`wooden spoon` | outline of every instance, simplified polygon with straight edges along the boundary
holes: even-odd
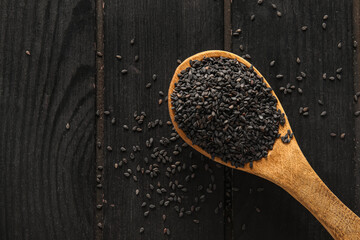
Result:
[[[236,168],[229,163],[225,163],[216,156],[214,160],[219,163],[235,169],[244,171],[258,176],[268,180],[276,184],[285,190],[290,194],[313,214],[332,236],[335,239],[360,239],[360,218],[341,202],[328,188],[311,167],[300,149],[294,136],[289,144],[284,144],[279,138],[275,142],[272,150],[268,151],[268,156],[258,161],[253,162],[253,169],[247,163],[244,168]],[[174,119],[175,112],[172,108],[171,95],[174,89],[174,84],[179,80],[178,75],[180,72],[190,66],[189,60],[201,60],[205,57],[224,57],[236,59],[248,67],[252,65],[242,58],[230,52],[214,50],[215,51],[207,51],[196,54],[183,61],[177,68],[174,74],[169,88],[168,97],[168,104],[170,116],[173,124],[180,137],[188,144],[196,150],[210,159],[211,155],[193,143],[178,126]],[[288,129],[292,131],[286,115],[284,126],[280,126],[279,133],[285,135]],[[278,101],[278,109],[285,113],[281,104],[274,92],[272,92]],[[262,77],[261,73],[254,67],[255,72]],[[263,78],[268,87],[271,87],[264,78]]]

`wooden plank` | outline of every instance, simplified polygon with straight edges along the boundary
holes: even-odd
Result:
[[[352,0],[328,1],[264,1],[262,5],[243,0],[232,2],[232,23],[233,31],[240,27],[242,31],[239,37],[233,37],[232,44],[233,51],[241,55],[246,53],[251,55],[251,62],[262,72],[276,92],[285,110],[301,148],[310,163],[318,174],[336,195],[348,206],[359,215],[359,209],[354,207],[360,202],[355,193],[360,188],[356,184],[354,153],[354,111],[359,108],[353,102],[354,92],[352,6]],[[310,213],[280,188],[262,179],[239,172],[235,172],[232,185],[240,190],[233,195],[233,213],[234,239],[262,239],[266,238],[287,239],[332,239],[329,235]],[[285,95],[278,89],[288,83],[304,89],[301,96],[296,90],[291,94]],[[311,109],[308,117],[300,116],[298,112],[300,106],[307,106]],[[329,76],[336,76],[336,69],[342,67],[341,80],[330,81]],[[308,75],[301,83],[296,80],[302,70]],[[275,3],[282,16],[278,17],[276,12],[270,4]],[[327,111],[327,116],[323,118],[319,115],[323,110]],[[276,79],[276,74],[284,74],[284,79]],[[276,61],[274,68],[269,66],[271,59]],[[347,133],[344,140],[339,138],[340,133]],[[330,138],[330,132],[336,133],[338,137]],[[300,30],[303,25],[308,25],[307,31]],[[322,79],[323,72],[327,72],[327,80]],[[243,53],[239,49],[240,43],[245,47]],[[323,107],[317,103],[319,99],[324,102]],[[326,20],[322,20],[325,13],[330,17]],[[301,60],[300,65],[295,61],[298,56]],[[341,40],[343,48],[336,47]],[[255,14],[255,20],[251,22],[250,17]],[[323,22],[327,24],[325,31],[322,27]]]
[[[93,239],[93,222],[95,178],[94,173],[94,125],[95,121],[94,74],[94,5],[92,1],[85,0],[65,1],[0,1],[1,16],[0,31],[0,135],[0,168],[2,173],[0,177],[1,186],[0,207],[0,239]],[[70,123],[70,130],[66,129],[66,123]],[[24,51],[29,51],[29,56]]]
[[[104,0],[96,0],[96,57],[97,55],[96,64],[96,112],[97,116],[96,123],[96,167],[96,178],[98,183],[96,191],[96,208],[95,219],[94,226],[95,224],[94,239],[97,240],[103,240],[103,207],[102,209],[104,192],[102,187],[104,180],[103,174],[104,174],[103,168],[104,164],[105,155],[104,154],[104,125],[105,121],[104,116],[104,57],[103,59],[104,51]]]
[[[355,167],[354,169],[356,181],[355,196],[356,201],[354,207],[355,211],[360,212],[360,175],[357,174],[360,170],[360,120],[358,117],[355,121],[355,159],[354,157],[355,163]],[[360,28],[358,27],[360,24],[360,1],[354,0],[353,3],[353,21],[354,41],[355,45],[360,43]],[[354,88],[355,92],[360,92],[360,52],[355,50],[354,51]]]
[[[170,137],[171,128],[165,124],[169,119],[166,101],[159,105],[158,101],[162,97],[157,93],[161,90],[166,94],[173,73],[177,65],[177,59],[183,59],[199,51],[223,48],[223,5],[221,1],[206,0],[190,1],[129,1],[109,0],[105,6],[105,109],[111,112],[105,123],[105,142],[112,147],[112,151],[106,153],[104,198],[107,203],[104,207],[104,239],[164,239],[164,228],[170,228],[171,239],[223,239],[223,208],[215,215],[214,210],[224,197],[224,169],[204,159],[198,154],[194,153],[193,157],[189,158],[190,148],[184,148],[180,155],[174,157],[173,165],[177,160],[187,165],[186,169],[168,178],[165,173],[170,164],[159,163],[160,175],[153,179],[146,173],[142,174],[136,170],[137,165],[146,169],[150,166],[142,160],[147,156],[150,163],[158,163],[149,156],[153,151],[146,148],[145,143],[150,137],[154,137],[154,146],[164,148],[158,141],[163,137]],[[201,209],[197,212],[179,218],[173,206],[186,207],[187,211],[194,203],[194,198],[205,194],[206,201],[200,204]],[[135,110],[139,114],[144,110],[147,116],[142,126],[143,132],[132,132],[131,128],[138,125],[132,117]],[[183,199],[181,204],[172,203],[166,208],[159,205],[160,200],[169,196],[170,192],[174,192]],[[174,191],[169,188],[169,182],[177,180],[187,188],[187,193],[178,189]],[[196,177],[188,182],[185,181],[186,176],[191,174],[188,168],[193,163],[199,167],[195,171]],[[161,119],[165,126],[147,129],[147,122]],[[211,175],[215,177],[216,190],[211,194],[205,192],[206,188],[211,181]],[[134,153],[136,159],[130,160],[133,145],[139,145],[142,151]],[[158,180],[167,191],[160,196],[156,191]],[[125,157],[129,163],[116,169],[113,165]],[[156,205],[147,218],[142,215],[149,209],[150,202]],[[174,142],[166,148],[169,156],[173,155]],[[127,178],[123,175],[128,169],[132,170],[131,177]],[[205,171],[205,161],[213,172]],[[128,132],[123,130],[124,123],[130,127]],[[201,183],[205,189],[198,192],[197,188]],[[151,193],[151,201],[146,198],[145,193]],[[110,124],[113,117],[117,118],[115,125]],[[147,202],[147,207],[141,208],[142,201]],[[115,57],[119,53],[123,58],[119,61]],[[153,184],[156,188],[151,192],[149,184]],[[166,221],[161,220],[163,213],[167,215]],[[153,84],[149,90],[145,87],[147,83]],[[125,146],[127,151],[122,153],[120,147]],[[128,69],[127,74],[121,74],[122,69]],[[133,174],[137,176],[137,183],[132,179]],[[138,233],[141,227],[145,229],[143,234]],[[138,197],[134,192],[137,188],[140,192]],[[199,224],[194,223],[193,219],[201,220]],[[139,61],[135,62],[135,55],[139,55]],[[157,80],[152,79],[153,74],[157,74]],[[175,143],[181,145],[183,141],[179,140]],[[131,39],[135,39],[133,45],[130,44]]]

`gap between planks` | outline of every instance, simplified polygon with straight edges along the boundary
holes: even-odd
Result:
[[[355,179],[355,206],[354,212],[359,214],[360,210],[360,175],[358,174],[360,170],[360,141],[359,143],[360,135],[360,118],[355,118],[355,156],[354,155],[355,165],[354,173]],[[360,0],[353,0],[353,25],[354,39],[359,45],[360,39]],[[360,92],[360,53],[358,49],[354,49],[354,57],[353,61],[354,69],[354,88],[355,92]],[[354,110],[357,111],[357,109]]]

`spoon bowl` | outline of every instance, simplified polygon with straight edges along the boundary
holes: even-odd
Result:
[[[307,161],[300,148],[294,135],[290,142],[285,145],[280,139],[276,139],[272,150],[269,150],[267,157],[253,162],[253,166],[251,169],[248,162],[244,167],[239,168],[234,166],[229,162],[222,161],[219,157],[215,157],[214,161],[232,168],[250,173],[271,181],[284,189],[296,199],[314,215],[319,221],[335,239],[360,239],[360,218],[342,203],[329,189],[318,176]],[[180,128],[175,120],[175,111],[172,107],[171,95],[175,87],[175,83],[179,81],[178,74],[190,66],[189,60],[201,60],[207,57],[223,57],[236,59],[247,67],[252,66],[249,62],[237,55],[229,52],[217,50],[213,50],[198,53],[188,58],[179,65],[176,70],[171,81],[168,94],[168,104],[170,117],[175,129],[181,138],[190,146],[202,154],[211,159],[211,155],[198,146],[193,144],[192,142]],[[282,106],[274,91],[272,91],[278,102],[277,106],[285,116],[285,124],[279,127],[279,134],[285,135],[289,129],[292,132],[288,119]],[[259,71],[253,66],[254,72],[262,78],[267,87],[271,87]]]

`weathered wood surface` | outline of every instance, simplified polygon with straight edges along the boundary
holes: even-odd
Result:
[[[214,214],[215,206],[226,199],[224,170],[209,162],[217,188],[213,194],[206,194],[207,199],[195,215],[178,218],[172,203],[166,210],[158,206],[159,196],[154,190],[151,200],[158,204],[146,219],[140,206],[150,183],[168,182],[163,165],[157,181],[136,172],[136,165],[146,166],[141,160],[151,152],[144,145],[149,136],[155,136],[157,147],[159,138],[169,136],[172,129],[165,125],[148,131],[145,125],[159,117],[165,123],[169,119],[165,102],[158,106],[159,90],[166,92],[178,59],[182,60],[195,53],[205,50],[227,48],[223,37],[230,21],[233,29],[242,28],[240,36],[231,38],[233,51],[240,55],[248,53],[251,57],[250,61],[260,70],[274,88],[283,105],[300,146],[313,168],[336,195],[356,213],[360,214],[359,183],[359,160],[355,147],[357,143],[355,130],[359,128],[352,113],[360,108],[352,100],[356,85],[353,61],[359,55],[352,47],[354,35],[359,39],[359,30],[355,31],[354,18],[359,18],[359,3],[350,0],[332,1],[272,1],[283,15],[278,18],[270,2],[265,0],[260,7],[255,1],[236,0],[231,3],[231,16],[224,14],[224,2],[217,0],[177,1],[122,1],[116,0],[104,1],[105,89],[105,110],[110,110],[110,116],[105,116],[104,150],[108,144],[114,151],[105,151],[105,167],[102,181],[104,194],[104,217],[97,215],[95,167],[96,99],[95,85],[95,50],[96,34],[95,1],[88,0],[62,1],[18,1],[2,0],[0,4],[0,130],[0,193],[0,239],[94,239],[99,217],[103,219],[103,233],[95,236],[104,239],[164,239],[163,228],[168,227],[171,231],[170,239],[331,239],[329,235],[310,213],[279,187],[257,177],[237,171],[232,176],[232,219],[223,216],[223,209]],[[178,161],[197,164],[196,177],[187,184],[188,192],[182,193],[185,206],[199,194],[196,188],[199,184],[206,185],[211,182],[211,174],[204,170],[204,163],[198,154],[188,159],[190,149],[185,147],[182,153],[175,157]],[[128,124],[130,128],[136,124],[132,116],[134,111],[147,113],[142,133],[125,132],[121,125]],[[295,92],[285,96],[278,90],[289,82],[303,89],[302,96]],[[322,80],[321,75],[335,76],[335,69],[343,67],[341,81]],[[132,162],[129,158],[131,147],[138,143],[142,149]],[[138,176],[138,182],[125,178],[123,174],[128,167]],[[299,106],[310,106],[309,117],[298,116]],[[113,165],[124,157],[128,157],[128,165],[115,169]],[[303,70],[308,76],[301,83],[294,80]],[[187,170],[174,175],[181,181],[189,174]],[[325,13],[329,16],[326,31],[321,26]],[[127,147],[127,153],[119,153],[122,145]],[[325,118],[319,117],[322,110],[328,111]],[[161,218],[163,213],[169,216],[164,224]],[[344,141],[339,138],[341,132],[347,133]],[[276,61],[274,68],[269,66],[271,59]],[[129,70],[125,76],[120,73],[123,68]],[[144,88],[147,82],[153,83],[150,89]],[[330,132],[338,133],[336,138],[330,138]],[[200,224],[192,223],[193,218],[200,219]],[[306,32],[300,30],[303,25],[309,26]],[[274,77],[283,73],[284,78],[279,80]],[[141,226],[145,228],[144,234],[138,234]],[[116,53],[123,57],[119,62],[115,57]],[[157,81],[151,80],[154,73],[158,75]],[[244,45],[244,52],[239,51],[240,43]],[[338,41],[342,41],[342,49],[337,48]],[[316,102],[320,99],[324,101],[323,107]],[[301,64],[296,64],[296,56],[301,59]],[[133,61],[136,54],[140,57],[138,62]],[[116,120],[115,126],[110,123],[114,116]],[[137,187],[140,191],[139,196],[134,195]],[[135,38],[134,45],[130,45],[131,38]],[[70,131],[64,127],[70,122]],[[255,21],[249,19],[255,13]]]
[[[92,1],[84,0],[69,1],[0,1],[0,68],[0,167],[1,171],[0,182],[0,239],[93,239],[94,191],[95,187],[94,168],[94,125],[95,121],[94,62],[93,40],[94,36],[94,5]],[[70,129],[66,130],[66,123],[70,123]],[[26,51],[32,54],[27,56]]]
[[[110,1],[105,4],[105,108],[110,110],[111,114],[106,120],[105,143],[113,148],[112,152],[106,154],[106,162],[105,175],[106,181],[104,198],[108,201],[104,211],[105,218],[104,239],[162,239],[164,235],[163,228],[170,228],[171,239],[220,239],[224,236],[222,209],[215,215],[214,210],[223,199],[224,193],[223,168],[216,168],[215,164],[206,160],[213,171],[217,188],[212,194],[205,193],[206,186],[211,182],[210,173],[204,170],[204,163],[199,154],[194,154],[192,159],[188,158],[191,148],[184,149],[174,160],[182,163],[198,165],[195,178],[186,183],[184,179],[190,173],[188,170],[177,173],[169,179],[165,175],[166,169],[170,164],[159,164],[161,171],[159,177],[151,179],[149,175],[135,171],[138,164],[146,169],[150,166],[143,161],[144,157],[149,157],[149,163],[158,163],[150,155],[152,149],[148,150],[145,145],[146,140],[153,136],[155,146],[163,148],[159,143],[160,137],[170,137],[171,127],[166,125],[166,121],[170,120],[166,101],[159,105],[158,99],[165,100],[170,80],[177,65],[177,59],[183,60],[188,56],[201,50],[223,48],[222,1],[202,0],[200,1],[178,1],[174,2],[160,1]],[[185,211],[195,204],[194,198],[206,194],[206,202],[199,205],[201,211],[179,218],[173,206],[185,207]],[[182,196],[182,204],[171,203],[167,208],[159,206],[159,201],[171,192],[176,192],[177,196]],[[138,125],[132,116],[136,110],[139,115],[143,110],[147,115],[142,125],[143,133],[132,132],[131,127]],[[174,191],[168,187],[168,183],[177,179],[188,188],[188,192]],[[148,130],[147,123],[156,119],[163,120],[164,126]],[[140,153],[135,153],[135,160],[129,160],[133,144],[142,147]],[[124,157],[128,158],[129,163],[116,170],[113,165]],[[137,177],[138,183],[131,178],[126,178],[123,174],[129,167]],[[160,197],[156,191],[158,180],[168,192]],[[151,203],[156,204],[156,210],[151,210],[147,219],[143,215]],[[171,144],[166,149],[171,156],[175,144]],[[204,185],[204,190],[197,192],[197,185]],[[120,150],[121,145],[128,150],[122,154]],[[150,192],[152,199],[148,200],[144,195]],[[130,127],[129,131],[123,130],[124,123]],[[141,208],[142,201],[147,201],[147,207]],[[111,124],[112,117],[116,117],[116,125]],[[144,234],[139,233],[140,226],[145,228]],[[128,69],[128,74],[121,74],[122,69]],[[149,188],[150,183],[156,187],[152,192]],[[118,54],[123,57],[120,61],[114,57]],[[200,224],[193,223],[193,219],[200,219]],[[158,91],[163,91],[166,95],[161,97]],[[156,80],[151,79],[154,73],[158,76]],[[153,84],[149,89],[145,87],[147,83]],[[166,221],[161,220],[164,213],[167,217]],[[135,196],[135,189],[139,189],[139,195]],[[139,60],[135,62],[135,55],[139,55]],[[181,146],[182,139],[175,142]],[[207,8],[207,11],[198,11],[202,8]],[[130,43],[131,39],[135,39],[134,44]]]
[[[239,37],[233,37],[232,42],[233,51],[241,55],[247,53],[251,55],[251,61],[266,78],[277,94],[286,112],[297,140],[304,154],[314,169],[333,192],[348,206],[359,215],[359,200],[355,194],[359,181],[354,154],[354,112],[358,107],[353,100],[354,91],[353,44],[352,1],[271,1],[283,15],[279,18],[269,2],[265,1],[261,6],[247,1],[234,1],[232,7],[232,29],[242,28],[242,32]],[[235,172],[232,185],[241,189],[233,195],[234,239],[261,239],[265,238],[282,239],[330,239],[331,237],[313,216],[309,213],[287,193],[276,186],[259,178],[242,173]],[[282,86],[286,87],[287,83],[303,89],[302,96],[296,89],[293,93],[285,95],[278,89]],[[309,116],[301,116],[298,111],[301,106],[309,106]],[[342,67],[341,80],[329,81],[330,76],[336,77],[336,69]],[[300,82],[295,79],[303,71],[307,76]],[[284,79],[276,79],[276,74],[284,74]],[[327,116],[320,118],[320,113],[327,110]],[[271,60],[277,61],[273,68],[269,64]],[[346,134],[344,141],[338,136],[342,133]],[[327,73],[327,80],[322,79],[322,73]],[[302,31],[301,26],[308,26],[307,31]],[[319,99],[324,102],[323,107],[317,103]],[[251,14],[255,14],[255,21],[250,20]],[[330,137],[331,132],[337,133],[337,137]],[[243,54],[239,48],[241,43],[244,47]],[[336,47],[341,40],[343,48]],[[295,61],[298,56],[301,61],[300,65]],[[323,22],[327,24],[325,31],[322,27]],[[258,192],[257,188],[264,188],[263,192]],[[327,13],[328,19],[322,20]],[[245,223],[245,230],[240,229]],[[255,210],[260,209],[260,214]]]

